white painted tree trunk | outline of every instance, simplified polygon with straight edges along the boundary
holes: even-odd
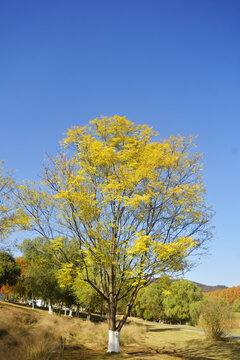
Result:
[[[69,312],[69,316],[72,317],[72,309],[70,309]]]
[[[53,315],[53,310],[51,305],[49,305],[49,314],[52,315]]]
[[[117,331],[115,331],[109,330],[109,339],[108,348],[107,352],[114,353],[120,353],[120,333]]]
[[[32,301],[32,310],[34,310],[34,301]]]
[[[64,316],[68,315],[67,314],[67,311],[65,307],[64,312]]]

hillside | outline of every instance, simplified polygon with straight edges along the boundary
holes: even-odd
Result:
[[[240,285],[238,286],[232,287],[220,290],[210,291],[212,292],[206,292],[206,295],[210,297],[220,297],[226,299],[226,300],[229,305],[233,304],[233,303],[236,299],[240,299]]]
[[[190,281],[197,285],[204,293],[209,292],[211,292],[219,290],[227,289],[228,288],[224,285],[218,285],[212,286],[196,282],[189,280]],[[160,278],[156,278],[151,281],[154,283],[156,283],[159,279]],[[178,279],[171,279],[171,281],[175,281]],[[185,280],[187,280],[186,278]]]

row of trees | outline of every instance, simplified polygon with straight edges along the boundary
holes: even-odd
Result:
[[[44,240],[47,248],[52,250],[52,258],[45,261],[58,263],[58,278],[61,284],[74,283],[80,292],[82,285],[89,286],[101,297],[107,309],[109,326],[109,352],[119,352],[119,333],[132,310],[139,291],[150,284],[154,278],[167,273],[181,273],[191,266],[189,257],[204,245],[211,236],[210,220],[213,212],[206,204],[205,193],[201,173],[201,154],[194,152],[194,138],[181,136],[160,140],[156,132],[146,125],[136,125],[125,118],[117,115],[109,118],[104,116],[91,121],[87,126],[70,128],[61,144],[63,148],[56,158],[49,160],[44,169],[41,183],[26,183],[14,185],[8,176],[0,178],[3,184],[0,196],[1,205],[0,220],[1,232],[4,237],[11,228],[19,228],[38,233]],[[117,320],[117,308],[124,303],[123,317]],[[11,191],[5,191],[9,187]]]
[[[153,283],[145,289],[141,290],[135,304],[135,314],[147,320],[164,321],[174,323],[188,323],[202,327],[206,334],[207,338],[214,340],[218,340],[231,328],[233,319],[232,312],[236,310],[234,306],[230,307],[224,299],[215,297],[211,298],[205,296],[197,285],[189,281],[181,280],[171,282],[168,278],[161,278],[158,282]]]

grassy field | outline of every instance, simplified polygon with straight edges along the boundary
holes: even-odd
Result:
[[[107,338],[108,331],[106,322],[95,323],[86,320],[55,315],[51,316],[42,310],[33,310],[8,303],[0,302],[0,359],[15,360],[72,360],[87,359],[91,360],[120,359],[140,360],[145,359],[180,360],[208,360],[212,359],[221,360],[240,360],[240,340],[226,340],[213,343],[205,340],[204,334],[190,329],[178,329],[131,319],[121,332],[121,354],[112,355],[106,354]],[[239,325],[240,317],[237,317],[235,325]]]

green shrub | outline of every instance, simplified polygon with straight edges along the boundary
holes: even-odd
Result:
[[[199,320],[199,322],[203,329],[205,333],[207,338],[211,340],[219,340],[223,337],[225,332],[232,327],[232,322],[233,320],[231,310],[230,308],[223,299],[213,298],[204,301],[201,306],[201,314]]]

